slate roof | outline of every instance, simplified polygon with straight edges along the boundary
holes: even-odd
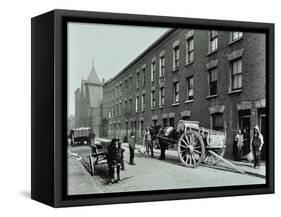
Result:
[[[97,84],[101,85],[102,83],[99,78],[94,68],[94,66],[93,66],[90,73],[89,74],[88,79],[87,77],[87,81],[88,83]]]

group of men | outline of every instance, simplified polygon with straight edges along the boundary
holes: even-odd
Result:
[[[113,138],[107,148],[107,161],[109,170],[109,177],[108,184],[117,183],[120,181],[120,170],[125,170],[124,159],[124,151],[125,151],[121,146],[121,144],[120,139]],[[146,148],[146,149],[144,153],[147,157],[151,156],[153,159],[154,155],[153,146],[154,146],[153,142],[155,138],[155,134],[152,128],[147,128],[146,130],[145,128],[144,139],[144,144]],[[134,131],[132,131],[129,138],[128,138],[130,157],[129,164],[132,165],[136,165],[134,161],[135,151],[136,146],[135,141],[135,135]]]
[[[264,141],[263,136],[260,131],[258,126],[256,126],[253,131],[253,134],[251,140],[250,137],[250,133],[248,128],[244,128],[242,133],[239,129],[234,139],[234,154],[235,160],[240,161],[244,158],[246,158],[250,161],[254,160],[253,161],[253,167],[257,169],[260,165],[261,152],[263,147]]]

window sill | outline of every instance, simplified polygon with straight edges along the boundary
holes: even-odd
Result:
[[[158,107],[160,108],[158,109],[162,109],[166,106],[163,105]]]
[[[189,62],[184,65],[187,67],[193,65],[193,61],[191,62]]]
[[[210,95],[205,98],[207,99],[214,98],[218,96],[217,94],[213,95]]]
[[[177,103],[173,103],[172,106],[177,106],[181,103],[178,102]]]
[[[209,56],[217,52],[218,50],[217,48],[216,50],[210,51],[205,55],[208,56]]]
[[[243,39],[243,35],[242,37],[236,39],[232,41],[229,41],[228,45],[231,45],[238,41],[242,40]]]
[[[229,95],[237,93],[241,93],[242,91],[242,89],[238,89],[240,90],[235,90],[228,92]]]
[[[150,111],[156,110],[156,108],[154,107],[150,109],[152,110]]]
[[[191,100],[186,100],[185,103],[188,104],[186,103],[191,103],[195,101],[193,99]]]
[[[178,68],[171,70],[174,72],[175,72],[179,71],[179,67],[176,67]]]

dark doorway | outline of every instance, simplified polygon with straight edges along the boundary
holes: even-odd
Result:
[[[252,111],[248,110],[240,110],[239,113],[239,129],[244,130],[242,129],[248,128],[246,129],[251,129],[250,125],[251,123],[251,114],[250,112]]]
[[[244,128],[250,129],[250,118],[251,120],[250,116],[241,116],[240,122],[241,122],[240,128],[241,130],[246,129]]]
[[[251,120],[251,111],[249,110],[240,110],[239,113],[239,128],[243,134],[244,138],[244,145],[242,149],[242,156],[244,156],[249,153],[251,149],[250,146],[251,139],[250,138]],[[243,130],[246,129],[245,131]]]

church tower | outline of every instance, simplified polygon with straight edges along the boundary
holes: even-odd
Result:
[[[89,74],[87,79],[81,79],[81,87],[75,91],[75,111],[76,127],[91,127],[97,137],[100,136],[101,116],[101,106],[103,98],[103,92],[102,83],[99,78],[96,72],[93,64],[92,68]]]
[[[96,72],[93,64],[91,71],[88,76],[87,80],[85,80],[86,93],[88,104],[88,117],[89,125],[93,130],[96,135],[96,136],[100,136],[101,116],[101,106],[103,98],[103,92],[102,83],[99,78]]]

